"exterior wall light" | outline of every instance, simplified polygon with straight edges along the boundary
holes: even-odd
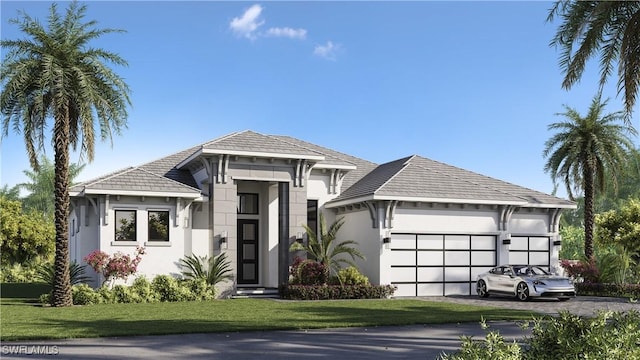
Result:
[[[226,250],[228,247],[228,235],[227,231],[222,231],[220,235],[220,248],[224,250]]]
[[[303,243],[304,237],[303,239],[303,234],[302,232],[298,232],[296,237],[296,241],[299,243]]]

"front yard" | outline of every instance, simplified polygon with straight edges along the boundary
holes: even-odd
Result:
[[[374,326],[471,322],[478,322],[482,318],[489,320],[506,320],[529,319],[535,314],[530,312],[480,306],[430,302],[410,299],[369,300],[303,301],[287,301],[263,299],[241,299],[192,302],[124,304],[106,304],[61,308],[43,307],[37,303],[38,288],[23,285],[18,289],[2,284],[0,304],[0,337],[1,341],[39,339],[147,335],[298,329],[354,327],[370,327]]]

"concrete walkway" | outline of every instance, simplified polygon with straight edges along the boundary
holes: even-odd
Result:
[[[454,352],[460,347],[460,336],[464,335],[483,338],[486,333],[478,323],[463,324],[425,325],[410,326],[289,331],[200,334],[83,339],[2,343],[0,355],[3,359],[169,359],[298,359],[302,358],[363,359],[435,359],[443,352]],[[436,297],[422,299],[426,301],[443,301],[528,310],[551,314],[564,310],[583,316],[590,316],[599,310],[627,311],[632,310],[640,311],[640,303],[630,303],[627,299],[582,297],[565,302],[544,299],[523,303],[505,298],[480,299],[476,297]],[[509,322],[489,322],[490,328],[498,331],[509,340],[520,339],[528,335],[528,331],[523,330],[516,324]]]

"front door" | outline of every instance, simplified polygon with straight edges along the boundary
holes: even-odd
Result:
[[[259,221],[255,220],[239,219],[237,228],[238,250],[238,284],[259,284],[259,273],[258,252],[259,254],[258,227]]]

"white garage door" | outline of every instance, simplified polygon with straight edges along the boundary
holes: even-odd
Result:
[[[542,266],[549,269],[550,265],[550,245],[551,241],[549,237],[529,236],[512,236],[510,247],[509,262],[513,264],[526,264]]]
[[[492,235],[417,234],[405,234],[400,233],[391,235],[391,283],[397,287],[396,296],[424,296],[469,295],[475,293],[475,279],[478,274],[487,271],[496,265],[496,236]]]

